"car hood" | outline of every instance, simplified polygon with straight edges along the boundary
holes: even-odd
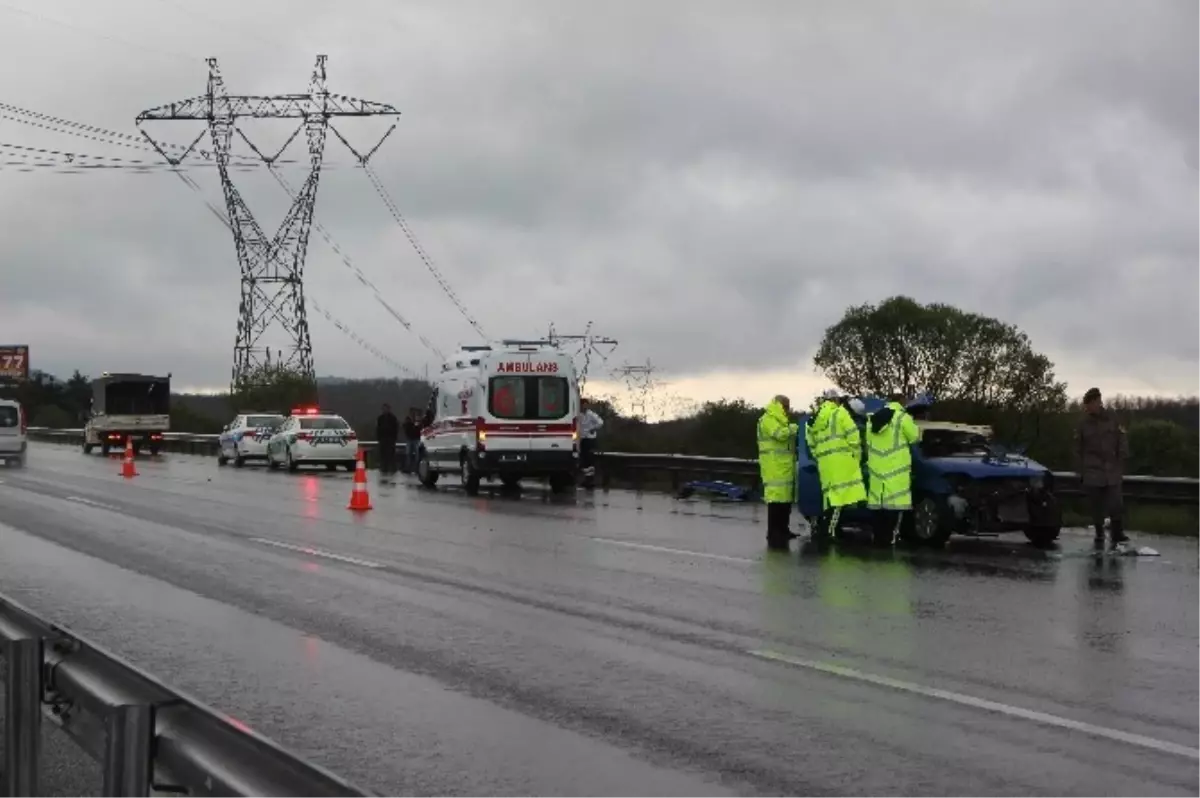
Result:
[[[986,458],[980,455],[926,458],[923,462],[944,474],[959,473],[976,479],[999,478],[1029,478],[1045,475],[1049,469],[1034,460],[1022,457],[1013,457],[1008,460],[993,458]]]

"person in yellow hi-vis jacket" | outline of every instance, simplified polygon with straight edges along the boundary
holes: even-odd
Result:
[[[823,499],[823,509],[816,528],[812,532],[813,542],[822,543],[836,537],[840,529],[841,509],[867,500],[862,471],[862,435],[851,413],[862,416],[866,413],[861,399],[842,400],[836,391],[829,389],[822,395],[817,411],[809,420],[805,432],[808,448],[817,465]]]
[[[867,449],[868,490],[867,505],[875,514],[875,543],[895,545],[899,538],[905,512],[912,511],[912,457],[911,448],[920,439],[920,432],[914,420],[901,403],[898,396],[891,396],[885,406],[871,415],[866,431]]]
[[[764,500],[767,505],[767,541],[769,549],[780,550],[787,549],[792,538],[797,536],[790,531],[791,507],[795,500],[796,466],[796,447],[799,425],[790,421],[790,398],[778,394],[767,406],[757,425],[757,446]]]

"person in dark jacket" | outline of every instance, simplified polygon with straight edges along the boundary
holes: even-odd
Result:
[[[405,441],[405,458],[402,470],[406,473],[410,474],[415,472],[421,429],[419,421],[421,412],[418,408],[412,408],[403,423],[403,429]]]
[[[1095,531],[1095,548],[1103,550],[1106,517],[1111,523],[1111,542],[1114,549],[1122,548],[1130,541],[1124,530],[1123,498],[1122,491],[1125,461],[1129,455],[1126,431],[1114,414],[1104,407],[1100,390],[1093,387],[1086,392],[1083,400],[1084,414],[1076,430],[1075,443],[1076,467],[1089,502]]]
[[[376,440],[378,444],[380,457],[380,479],[387,479],[396,473],[396,453],[400,429],[399,420],[392,411],[389,404],[385,403],[382,407],[383,411],[377,420],[376,431]]]

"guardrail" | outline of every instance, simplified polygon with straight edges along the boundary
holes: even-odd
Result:
[[[663,454],[600,452],[597,456],[597,477],[602,489],[618,484],[638,488],[669,487],[674,493],[685,481],[701,479],[726,479],[756,490],[759,486],[758,462],[752,459]],[[1200,506],[1200,479],[1131,475],[1124,478],[1125,499],[1130,503],[1158,505]],[[218,436],[187,433],[165,433],[164,448],[169,451],[205,455],[216,455]],[[35,439],[82,444],[82,429],[52,429],[31,427],[28,434]],[[1083,492],[1078,474],[1071,472],[1054,472],[1057,493],[1064,496],[1082,496]],[[369,468],[375,467],[378,445],[372,441],[361,441]]]
[[[352,796],[369,795],[336,776],[289,753],[272,742],[193,699],[178,692],[63,627],[44,620],[16,602],[0,594],[0,650],[5,664],[4,749],[2,784],[5,796],[38,796],[43,719],[59,727],[103,768],[102,796],[147,796],[153,792],[192,795]]]

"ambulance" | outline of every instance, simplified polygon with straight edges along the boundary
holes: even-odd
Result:
[[[425,486],[434,487],[442,473],[457,474],[467,495],[476,495],[482,479],[499,478],[506,487],[514,487],[524,478],[546,478],[553,493],[566,493],[574,484],[579,454],[578,416],[579,410],[578,382],[572,359],[548,342],[505,340],[497,344],[462,347],[443,367],[436,380],[418,450],[418,477]]]

